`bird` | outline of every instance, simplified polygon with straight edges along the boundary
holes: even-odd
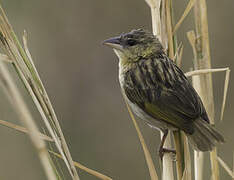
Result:
[[[102,43],[112,48],[119,59],[119,80],[122,94],[134,113],[151,127],[164,133],[158,150],[161,158],[165,152],[174,152],[176,151],[164,148],[164,143],[169,131],[183,131],[187,137],[194,150],[203,152],[212,151],[214,147],[221,143],[225,142],[223,137],[211,124],[205,108],[200,97],[180,68],[167,56],[163,47],[158,38],[148,31],[143,29],[136,29],[127,33],[123,33],[117,37],[109,38]]]

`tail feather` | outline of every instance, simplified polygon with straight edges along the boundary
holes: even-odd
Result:
[[[198,119],[196,120],[195,120],[193,125],[194,129],[194,130],[193,134],[187,134],[190,143],[194,146],[195,150],[204,151],[211,151],[216,145],[220,143],[224,143],[225,141],[222,135],[216,131],[214,127],[213,126],[202,119]]]

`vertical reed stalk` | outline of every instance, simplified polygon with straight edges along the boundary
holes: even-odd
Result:
[[[175,54],[179,47],[177,47],[176,33],[173,31],[174,27],[174,23],[173,10],[172,0],[165,0],[166,10],[166,20],[167,30],[168,48],[168,54],[170,58],[171,60],[172,58],[175,62],[179,62],[178,57],[177,57],[174,59]],[[183,176],[185,168],[185,164],[184,149],[184,135],[179,131],[174,131],[173,134],[175,144],[176,154],[176,161],[177,179],[180,180],[181,180]]]
[[[168,48],[168,54],[170,59],[174,59],[175,53],[177,49],[176,34],[173,34],[173,13],[172,0],[165,0],[166,10],[166,24],[167,30]],[[177,131],[173,132],[174,139],[176,152],[176,160],[177,178],[179,180],[183,179],[182,178],[185,166],[184,161],[184,143],[183,136],[180,131]]]
[[[194,170],[195,180],[202,180],[203,171],[204,159],[204,153],[202,152],[194,151]],[[192,79],[193,85],[198,94],[201,95],[201,90],[200,92],[201,86],[200,80],[199,76],[193,76]]]
[[[166,28],[165,22],[166,18],[166,13],[165,15],[166,10],[164,1],[158,0],[146,0],[147,3],[151,9],[152,23],[153,30],[153,34],[157,36],[164,46],[165,47],[169,46],[168,45],[167,37],[167,33],[165,32]],[[174,178],[173,169],[173,165],[172,160],[169,154],[165,154],[163,157],[162,166],[163,166],[162,177],[163,180],[173,180]],[[169,148],[170,149],[172,147],[171,144],[170,134],[169,134],[166,139],[164,146],[165,148]],[[161,138],[163,134],[161,132]],[[163,12],[164,14],[161,13]]]
[[[206,0],[198,0],[195,2],[194,13],[195,18],[196,36],[196,44],[197,62],[194,62],[195,69],[209,69],[211,68],[210,47],[209,45],[208,26],[207,11]],[[199,88],[201,99],[202,97],[203,102],[208,114],[210,121],[211,124],[214,124],[214,115],[215,117],[214,110],[213,88],[212,83],[212,75],[210,74],[205,74],[207,75],[203,75],[199,76],[200,80],[200,85],[197,89]],[[219,171],[217,157],[217,150],[216,148],[211,152],[210,153],[211,167],[213,180],[219,180]],[[202,172],[198,173],[202,175]]]
[[[158,38],[162,43],[165,49],[169,48],[168,49],[168,54],[171,59],[174,59],[175,53],[177,49],[177,44],[175,36],[173,33],[173,17],[172,12],[173,14],[172,1],[170,0],[163,0],[162,2],[158,0],[146,0],[146,1],[151,8],[152,22],[153,32]],[[176,156],[177,162],[176,160],[177,168],[177,179],[179,180],[182,178],[185,166],[184,161],[184,147],[183,136],[179,131],[177,132],[173,132],[175,142],[176,152],[177,152]],[[168,154],[165,154],[163,160],[163,173],[162,178],[163,180],[168,179],[174,179],[173,170],[173,165],[171,161],[172,161]],[[171,148],[171,142],[170,137],[169,135],[164,146],[167,148]]]

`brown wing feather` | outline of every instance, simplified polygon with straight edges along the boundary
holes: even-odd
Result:
[[[134,68],[125,73],[125,77],[124,90],[126,95],[132,103],[136,104],[149,115],[156,119],[160,119],[178,128],[183,130],[188,133],[192,133],[191,130],[191,123],[200,116],[205,120],[208,121],[207,115],[201,100],[200,98],[183,73],[172,61],[165,56],[161,56],[161,58],[143,59],[137,62]]]

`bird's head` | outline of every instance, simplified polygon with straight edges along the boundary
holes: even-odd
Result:
[[[139,30],[132,30],[132,31],[128,33],[122,34],[119,36],[108,39],[102,43],[108,46],[109,46],[114,49],[115,52],[121,61],[125,61],[126,63],[130,63],[135,62],[143,58],[148,58],[157,53],[159,53],[163,52],[163,48],[161,44],[157,38],[151,33],[142,29],[137,29]]]

